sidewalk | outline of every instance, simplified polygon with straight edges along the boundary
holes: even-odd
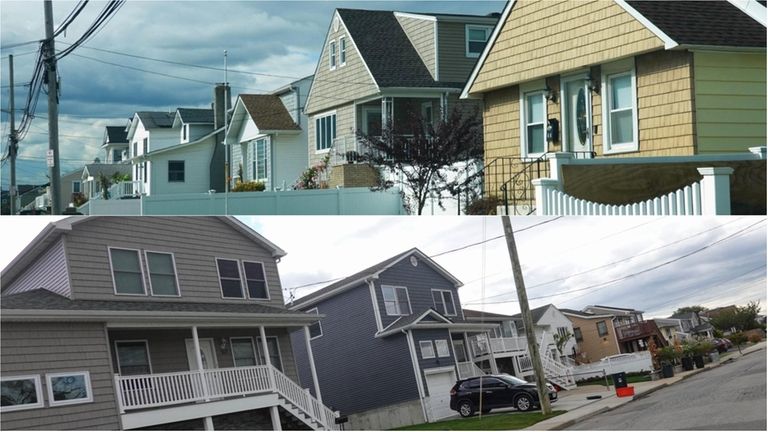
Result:
[[[563,395],[562,400],[564,402],[571,398],[586,398],[589,394],[602,395],[601,399],[591,401],[563,414],[538,423],[529,428],[533,430],[561,430],[574,424],[584,419],[618,407],[645,396],[655,391],[712,368],[720,366],[724,362],[728,362],[753,352],[766,349],[766,341],[742,349],[743,353],[736,352],[717,362],[705,364],[705,368],[676,373],[674,377],[653,381],[633,383],[636,396],[619,398],[615,394],[612,386],[610,392],[606,391],[605,387],[589,386],[592,391],[583,392],[578,389],[573,391],[578,393]],[[552,407],[557,410],[562,408],[556,402]],[[568,408],[563,404],[563,408]]]

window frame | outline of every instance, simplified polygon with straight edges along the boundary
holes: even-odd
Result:
[[[344,36],[340,36],[339,39],[338,49],[339,53],[339,66],[342,67],[346,65],[346,48],[347,46],[346,41],[346,37]]]
[[[442,311],[438,309],[438,312],[443,314],[446,316],[457,316],[458,314],[455,301],[453,294],[451,290],[441,289],[432,289],[431,292],[433,293],[432,297],[433,301],[433,305],[437,308],[437,306],[434,302],[434,293],[439,291],[442,304]],[[449,313],[446,306],[444,293],[448,293],[450,295],[453,308],[453,313]]]
[[[151,296],[156,297],[181,297],[180,286],[178,279],[178,272],[175,260],[175,255],[171,252],[160,251],[144,250],[144,257],[146,265],[147,277],[149,284],[149,292]],[[174,279],[176,284],[176,295],[162,294],[155,294],[152,285],[152,279],[151,277],[152,273],[149,264],[149,259],[148,254],[157,254],[170,255],[173,268],[174,275]]]
[[[267,277],[266,267],[262,261],[239,260],[242,267],[242,276],[241,282],[245,282],[244,284],[245,292],[246,290],[247,299],[252,300],[264,300],[268,301],[271,299]],[[266,297],[265,298],[251,297],[250,290],[248,286],[248,281],[245,266],[245,262],[252,264],[260,264],[262,269],[262,273],[264,277],[264,281]]]
[[[267,182],[269,177],[268,172],[269,172],[270,160],[269,160],[271,140],[267,137],[263,137],[252,140],[251,155],[252,159],[251,164],[251,172],[252,180]],[[262,172],[258,169],[259,165],[263,160],[264,166],[264,172]],[[263,152],[259,152],[259,147],[260,143],[263,143]]]
[[[385,285],[381,285],[382,298],[385,310],[386,316],[408,316],[412,314],[412,307],[407,287],[403,286]],[[387,301],[384,297],[384,292],[385,288],[392,289],[395,296],[395,304],[398,310],[398,313],[390,314],[386,306]],[[397,289],[405,290],[407,302],[408,302],[408,313],[404,313],[400,310],[396,292]]]
[[[9,412],[18,411],[41,408],[45,408],[45,402],[43,393],[41,376],[38,374],[33,374],[31,375],[26,375],[4,376],[0,379],[0,384],[4,381],[23,381],[30,380],[34,381],[35,387],[35,391],[37,402],[31,404],[13,405],[2,407],[0,407],[0,412]]]
[[[329,41],[329,70],[336,70],[337,66],[338,66],[336,56],[337,56],[338,48],[337,42],[334,38],[334,40]]]
[[[140,249],[136,249],[121,247],[117,247],[107,246],[108,252],[108,256],[110,267],[110,272],[112,279],[113,289],[114,295],[125,296],[148,296],[146,284],[146,276],[144,270],[144,266],[141,258],[142,254]],[[114,266],[111,253],[112,249],[131,251],[136,252],[139,264],[139,267],[141,275],[141,283],[143,291],[143,294],[139,293],[118,293],[114,271]]]
[[[314,324],[312,324],[308,326],[310,341],[316,339],[321,338],[323,335],[322,325],[320,319],[318,319],[318,321]],[[313,337],[311,329],[314,325],[317,325],[319,329],[320,333],[319,335]],[[315,315],[319,315],[319,311],[317,307],[304,311],[311,314],[314,310]]]
[[[583,335],[580,327],[574,327],[574,338],[577,343],[582,342],[583,340]]]
[[[332,147],[337,135],[337,114],[335,110],[333,111],[320,114],[313,117],[314,122],[315,144],[315,154],[321,154],[328,153]],[[330,121],[330,141],[327,145],[327,147],[320,147],[321,141],[324,140],[325,132],[321,140],[320,129],[321,120],[329,117],[333,117]],[[323,133],[325,130],[325,126],[323,126]]]
[[[252,367],[250,366],[238,366],[233,346],[236,339],[245,340],[249,340],[250,342],[253,355],[254,362],[254,366],[258,366],[258,354],[256,348],[255,342],[253,336],[233,336],[229,338],[230,349],[233,361],[233,367]]]
[[[432,359],[436,358],[436,351],[432,340],[420,340],[419,342],[420,354],[423,360],[424,359]],[[431,356],[429,356],[425,355],[425,349],[427,343],[428,345],[429,350],[431,350]]]
[[[519,105],[521,152],[522,159],[536,159],[545,154],[548,150],[548,143],[546,139],[546,135],[548,106],[546,96],[545,84],[542,80],[525,85],[521,85],[519,91]],[[528,123],[529,106],[528,101],[528,96],[538,96],[542,98],[543,114],[541,125],[543,130],[543,152],[539,153],[529,152],[528,143],[528,127],[540,124],[538,123]]]
[[[168,160],[167,173],[168,178],[167,179],[168,183],[185,183],[186,176],[185,175],[186,171],[185,160]],[[175,164],[181,163],[181,180],[171,178],[171,172],[172,174],[171,165],[173,163],[177,163]],[[176,169],[172,171],[177,175],[180,170]]]
[[[284,371],[281,350],[280,351],[279,336],[266,336],[267,342],[267,347],[269,350],[269,340],[271,339],[275,340],[275,345],[277,357],[278,363],[279,361],[279,366],[273,363],[272,366],[276,368],[280,371]],[[259,336],[253,339],[256,345],[256,349],[257,361],[258,359],[259,351],[261,346],[261,337]],[[265,361],[263,365],[266,365],[266,361]],[[267,354],[269,357],[269,351]]]
[[[609,333],[607,324],[605,320],[600,321],[596,322],[596,326],[599,338],[600,337],[607,337]],[[602,323],[605,328],[605,333],[602,333],[600,329],[600,323],[601,325]]]
[[[240,260],[230,258],[214,257],[214,262],[217,272],[221,295],[221,298],[225,300],[247,300],[248,298],[243,286],[243,276],[240,264]],[[235,261],[238,270],[240,285],[241,297],[230,297],[224,296],[221,273],[219,269],[218,262],[219,260],[226,261]]]
[[[622,61],[607,65],[602,65],[601,70],[601,91],[603,142],[603,154],[615,154],[639,151],[639,129],[637,83],[636,69],[634,58],[630,58]],[[611,80],[625,76],[630,76],[630,85],[632,105],[631,109],[632,117],[632,127],[633,141],[625,143],[613,143],[611,135],[611,115],[614,111],[611,108],[612,96],[612,89]],[[627,107],[622,110],[626,111]]]
[[[49,406],[51,407],[73,405],[77,404],[92,403],[93,401],[93,391],[89,371],[77,371],[73,372],[66,372],[48,373],[45,375]],[[82,375],[84,378],[84,383],[87,390],[87,398],[74,399],[61,401],[54,401],[53,388],[51,381],[52,378],[71,376],[75,376],[76,375]]]
[[[470,58],[479,58],[482,54],[489,41],[493,31],[493,26],[476,24],[465,24],[465,57]],[[470,30],[484,30],[486,34],[485,43],[484,47],[479,51],[481,52],[475,53],[470,51],[470,42],[479,42],[477,41],[470,41]]]
[[[81,180],[73,180],[72,183],[72,193],[83,193],[82,182]],[[74,186],[77,185],[77,187]]]
[[[120,363],[120,358],[118,350],[118,345],[121,343],[143,343],[145,348],[146,356],[148,364],[149,374],[153,373],[151,358],[148,339],[128,339],[124,340],[114,340],[114,351],[117,367],[118,375],[123,376],[135,376],[133,375],[126,375],[122,373],[122,367]]]
[[[449,345],[447,340],[445,339],[438,339],[434,340],[434,345],[436,357],[439,358],[451,357],[451,353]],[[444,355],[441,355],[441,351],[439,347],[438,348],[438,343],[440,343],[440,345],[444,345]]]

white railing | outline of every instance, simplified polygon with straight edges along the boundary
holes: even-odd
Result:
[[[527,351],[527,342],[525,337],[504,337],[500,338],[490,338],[490,346],[494,353],[502,353]],[[485,335],[476,335],[470,342],[475,357],[481,356],[489,354],[488,342],[487,341]]]
[[[533,365],[531,357],[526,353],[526,354],[518,357],[518,364],[521,373],[527,372],[533,370]]]
[[[115,381],[120,412],[123,413],[127,410],[143,409],[174,405],[262,393],[276,392],[302,412],[326,429],[337,429],[334,412],[326,407],[310,394],[273,366],[254,366],[248,367],[209,369],[201,371],[189,371],[144,375],[125,376],[115,375]]]
[[[331,166],[336,166],[354,162],[357,158],[359,151],[357,140],[355,136],[342,136],[334,139],[330,151],[330,160],[329,162]]]
[[[548,336],[547,332],[542,332],[539,348],[539,352],[545,374],[549,380],[557,384],[561,387],[567,389],[571,389],[576,387],[575,381],[572,368],[554,359],[550,355],[549,348],[552,344],[551,340]]]
[[[473,362],[458,362],[459,379],[463,379],[470,378],[478,376],[485,375],[485,372],[481,369]]]
[[[725,167],[711,168],[698,168],[704,179],[662,196],[639,202],[622,205],[603,204],[576,198],[561,191],[562,184],[557,179],[537,179],[532,181],[535,188],[536,206],[536,215],[618,215],[622,216],[655,215],[673,216],[686,215],[730,215],[730,176],[733,172],[732,168]]]
[[[121,181],[110,186],[109,191],[109,195],[111,199],[117,199],[128,196],[138,196],[142,194],[142,189],[143,181]]]
[[[648,351],[641,352],[617,356],[613,358],[609,357],[604,360],[596,362],[579,365],[574,368],[574,373],[582,380],[604,375],[603,372],[608,375],[620,372],[630,373],[635,372],[653,371],[653,366],[651,356]]]

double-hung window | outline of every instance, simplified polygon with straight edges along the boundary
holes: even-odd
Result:
[[[330,70],[332,70],[336,69],[337,63],[337,45],[336,41],[331,41],[329,47],[329,66]]]
[[[315,126],[316,148],[318,151],[330,149],[336,137],[336,113],[320,117],[315,119]]]
[[[240,367],[253,366],[257,365],[256,352],[253,341],[253,338],[249,337],[230,338],[231,349],[233,357],[234,367]]]
[[[252,179],[258,181],[263,181],[267,180],[268,176],[267,172],[268,168],[269,148],[269,140],[266,138],[256,140],[253,144],[252,171]]]
[[[522,93],[521,103],[522,107],[521,125],[522,149],[523,157],[537,157],[545,153],[547,145],[546,142],[545,125],[547,112],[545,94],[541,89],[536,91],[526,92]]]
[[[309,326],[310,339],[314,339],[322,336],[322,326],[319,320],[317,322]],[[307,311],[307,313],[312,313],[319,316],[318,308],[314,308]]]
[[[73,181],[72,184],[72,193],[80,193],[82,192],[81,185],[81,181]]]
[[[433,344],[431,340],[424,340],[419,342],[422,359],[428,359],[435,358],[435,352]]]
[[[631,62],[603,66],[603,109],[605,152],[612,153],[638,150],[638,128],[636,82],[635,68]]]
[[[259,262],[253,262],[243,261],[243,267],[248,294],[249,298],[254,299],[269,299],[269,295],[267,285],[265,273],[263,264]]]
[[[403,287],[386,286],[382,286],[382,292],[385,308],[387,315],[410,315],[411,313],[410,305],[407,288]]]
[[[168,182],[185,182],[185,161],[172,160],[168,162]]]
[[[476,58],[481,55],[491,34],[493,27],[489,26],[473,25],[466,25],[465,31],[466,33],[466,57],[471,58]]]
[[[110,260],[115,292],[116,294],[131,295],[146,295],[143,280],[143,275],[140,257],[138,250],[114,248],[109,248]]]
[[[152,252],[147,251],[145,253],[149,275],[150,288],[153,296],[179,296],[175,267],[175,261],[172,253]]]
[[[149,355],[148,343],[142,340],[140,341],[115,341],[115,349],[118,366],[119,375],[142,375],[152,373]]]
[[[244,296],[238,260],[222,259],[217,258],[216,260],[221,290],[222,290],[222,298],[237,298],[242,299]]]
[[[448,341],[444,339],[439,339],[441,340],[436,340],[434,341],[436,352],[437,357],[450,357],[450,352],[449,348]]]
[[[445,290],[432,290],[433,303],[436,310],[441,313],[445,315],[452,316],[456,316],[456,310],[451,291]]]
[[[344,66],[346,63],[346,38],[342,36],[339,40],[339,62],[340,66]]]
[[[281,371],[283,370],[279,348],[278,337],[269,337],[269,335],[266,339],[268,352],[271,365]],[[263,354],[263,346],[261,342],[261,338],[257,338],[256,342],[257,344],[257,351],[259,364],[263,365],[266,364],[265,358]]]
[[[597,330],[600,337],[603,337],[608,335],[608,331],[607,326],[605,321],[600,321],[596,323]]]

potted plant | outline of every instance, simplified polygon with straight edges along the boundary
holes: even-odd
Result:
[[[714,349],[714,345],[709,342],[705,341],[698,341],[694,346],[694,356],[693,358],[696,368],[704,368],[704,356],[710,352]]]
[[[689,371],[694,369],[694,362],[693,358],[695,354],[695,347],[693,343],[687,342],[683,344],[681,361],[682,365],[682,369],[685,371]]]
[[[658,356],[661,362],[662,370],[662,378],[669,378],[674,376],[674,364],[676,359],[680,356],[673,346],[667,346],[662,348],[658,352]]]

